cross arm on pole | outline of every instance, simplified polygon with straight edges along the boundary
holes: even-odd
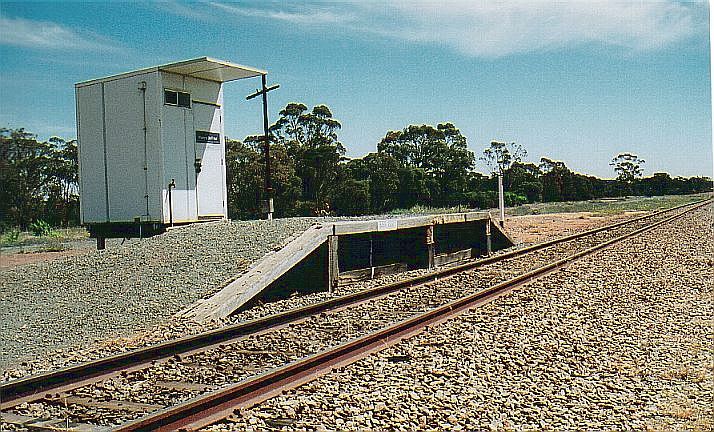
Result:
[[[265,92],[268,92],[276,89],[280,87],[280,86],[281,85],[277,84],[263,89],[258,89],[253,93],[247,96],[246,95],[246,100],[250,100],[256,97],[261,95]]]

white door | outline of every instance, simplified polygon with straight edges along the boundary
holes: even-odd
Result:
[[[191,222],[196,220],[194,179],[192,163],[193,154],[192,145],[193,138],[192,121],[189,110],[168,105],[164,107],[163,114],[162,140],[164,148],[164,157],[165,181],[163,187],[167,192],[164,201],[164,222],[168,223],[172,218],[175,223]],[[172,200],[169,209],[168,190],[171,189]],[[174,180],[174,186],[169,188],[170,181]],[[186,126],[190,122],[190,126]]]
[[[193,119],[195,135],[195,153],[194,168],[196,175],[196,192],[199,218],[225,217],[225,199],[223,195],[224,189],[223,183],[224,175],[224,151],[223,138],[220,134],[221,111],[218,107],[210,104],[206,104],[194,101],[193,108]]]

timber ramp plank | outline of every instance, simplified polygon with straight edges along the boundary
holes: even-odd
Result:
[[[332,234],[332,225],[324,226],[318,225],[309,228],[301,235],[281,249],[270,253],[235,280],[209,298],[200,300],[190,307],[180,312],[178,316],[198,321],[220,320],[225,318],[265,289],[274,281],[284,274],[326,241],[328,235]]]

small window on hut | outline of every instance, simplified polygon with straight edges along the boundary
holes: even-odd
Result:
[[[190,108],[190,100],[191,98],[189,93],[178,92],[178,106],[183,107]]]
[[[188,93],[171,90],[165,90],[164,96],[165,98],[165,104],[170,105],[181,107],[190,108],[190,94]]]
[[[172,105],[178,105],[178,95],[176,91],[166,90],[165,91],[165,104]]]

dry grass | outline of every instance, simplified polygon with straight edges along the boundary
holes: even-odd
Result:
[[[710,432],[714,431],[714,423],[712,423],[712,419],[707,418],[700,415],[692,425],[685,430],[695,432]],[[678,432],[683,429],[678,428],[676,429],[671,426],[667,425],[645,425],[645,432]]]
[[[695,370],[685,366],[679,368],[666,371],[662,375],[663,378],[669,380],[686,380],[698,383],[704,381],[706,375],[704,371]]]
[[[681,408],[676,408],[669,412],[668,415],[675,418],[680,419],[690,420],[694,418],[695,412],[693,408],[687,407],[679,407]]]
[[[702,431],[714,431],[714,420],[711,416],[711,412],[704,412],[692,406],[690,400],[679,398],[672,401],[666,405],[660,408],[660,414],[675,419],[689,421],[685,430]],[[671,430],[671,428],[662,428],[664,427],[655,428],[648,426],[647,430]]]
[[[564,202],[542,203],[527,204],[522,206],[507,209],[508,215],[520,215],[554,213],[587,212],[591,212],[598,215],[609,215],[621,213],[627,211],[654,211],[696,201],[710,197],[711,193],[701,193],[703,194],[683,195],[674,195],[650,197],[629,197],[614,201],[610,200],[599,200]]]
[[[615,363],[614,367],[618,374],[629,377],[643,377],[647,374],[644,368],[639,365],[635,364],[627,363]]]

